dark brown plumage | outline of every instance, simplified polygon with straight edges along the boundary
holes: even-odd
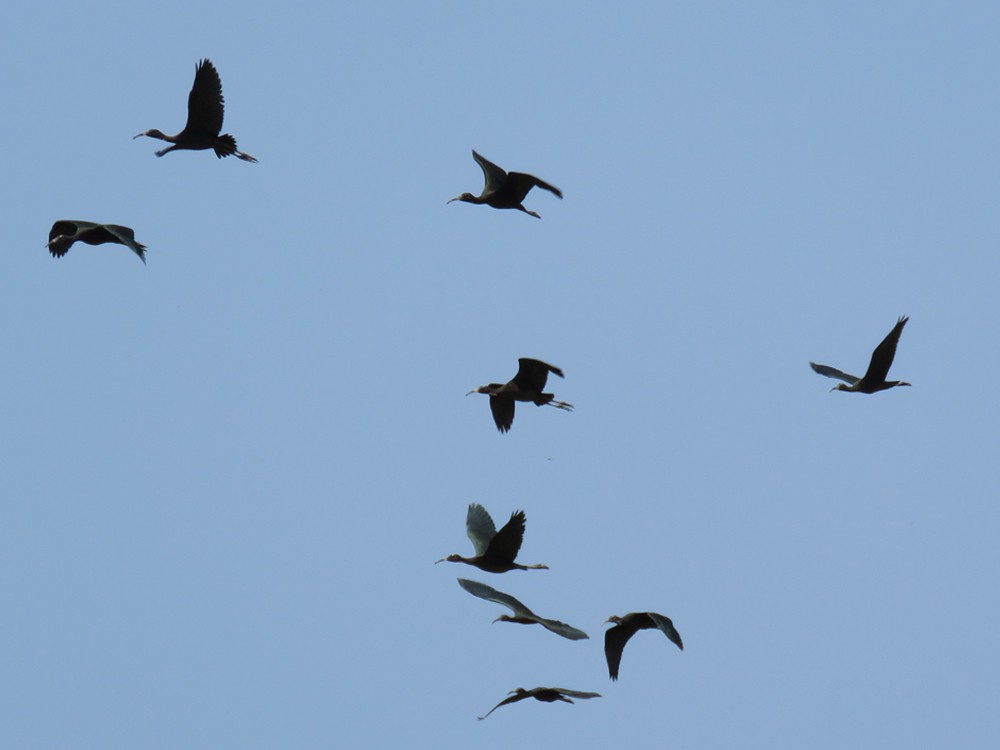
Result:
[[[228,134],[220,134],[224,116],[224,102],[220,77],[211,61],[205,58],[197,64],[195,77],[188,101],[188,117],[184,130],[173,136],[169,136],[156,129],[147,130],[133,137],[146,136],[166,141],[174,145],[156,152],[158,158],[174,150],[200,150],[213,149],[218,158],[234,155],[243,161],[256,162],[255,158],[238,150],[235,138]]]
[[[893,362],[900,336],[908,320],[908,316],[901,316],[894,327],[873,352],[867,372],[860,379],[835,368],[810,362],[812,369],[821,375],[845,381],[848,385],[838,384],[831,389],[843,391],[870,394],[897,386],[910,386],[910,383],[903,381],[886,381],[886,377]]]
[[[490,396],[490,407],[496,425],[501,434],[510,431],[514,418],[516,401],[531,402],[537,406],[548,405],[571,412],[574,407],[568,403],[554,400],[554,395],[550,393],[543,393],[549,372],[563,378],[563,372],[558,368],[538,360],[527,358],[520,358],[518,371],[514,378],[505,384],[491,383],[469,391],[466,395],[474,393],[482,393]]]
[[[539,701],[551,703],[557,701],[575,703],[569,698],[585,699],[601,697],[599,693],[578,691],[561,688],[536,687],[530,690],[518,688],[510,693],[510,697],[504,699],[483,716],[476,718],[483,720],[499,707],[529,698],[533,698]]]
[[[683,650],[683,644],[680,635],[669,618],[653,612],[642,612],[640,613],[630,613],[622,617],[612,616],[605,622],[612,622],[617,624],[605,632],[605,653],[609,670],[609,675],[612,680],[617,680],[620,662],[625,645],[638,630],[647,629],[660,629],[679,649]]]
[[[130,249],[145,263],[145,246],[135,241],[134,232],[131,228],[119,225],[98,223],[78,220],[58,220],[51,226],[47,248],[54,257],[63,257],[75,242],[80,241],[90,245],[113,243],[123,245]]]
[[[512,513],[510,519],[498,533],[491,517],[481,505],[474,503],[469,505],[466,524],[467,535],[473,544],[476,555],[471,558],[465,558],[455,553],[435,562],[460,562],[472,565],[486,572],[501,573],[512,570],[549,569],[547,565],[522,565],[514,562],[522,544],[525,527],[525,515],[523,511]]]
[[[563,195],[559,189],[531,175],[517,172],[508,173],[473,150],[472,154],[484,173],[485,184],[482,193],[478,196],[466,192],[447,202],[459,201],[477,204],[485,204],[498,209],[517,209],[539,219],[539,214],[526,209],[521,205],[527,194],[534,187],[539,187],[552,193],[561,199]]]

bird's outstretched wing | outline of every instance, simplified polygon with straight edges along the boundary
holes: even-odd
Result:
[[[489,401],[492,415],[496,426],[501,433],[506,433],[511,429],[515,413],[515,403],[512,399],[490,395]]]
[[[487,551],[489,556],[508,561],[514,561],[521,547],[525,528],[525,515],[523,511],[517,511],[511,514],[510,519],[493,538]]]
[[[536,617],[533,612],[517,599],[480,582],[459,578],[458,581],[459,585],[472,595],[507,607],[518,616]]]
[[[610,679],[614,681],[618,679],[619,666],[624,648],[628,641],[636,631],[635,629],[621,625],[616,625],[605,632],[605,653],[608,666]]]
[[[545,387],[547,377],[550,372],[561,378],[565,376],[561,369],[536,359],[526,358],[519,358],[519,369],[513,380],[520,390],[541,392]]]
[[[648,616],[659,630],[663,632],[668,638],[673,643],[683,650],[683,643],[680,635],[674,626],[670,618],[653,612],[648,612]]]
[[[484,188],[482,192],[484,196],[502,187],[507,179],[507,174],[503,169],[489,161],[473,150],[472,155],[481,168],[484,174]]]
[[[539,187],[552,193],[561,199],[563,194],[558,188],[532,175],[518,172],[511,172],[507,174],[507,188],[519,204],[525,197],[532,187]]]
[[[484,507],[477,503],[471,503],[468,508],[466,524],[467,535],[473,545],[477,556],[484,554],[489,547],[491,542],[497,534],[494,524],[491,517]]]
[[[863,379],[875,383],[880,383],[885,381],[895,356],[897,345],[903,329],[908,320],[908,316],[901,316],[894,327],[874,351],[867,371]]]
[[[119,225],[108,224],[102,226],[116,241],[132,250],[140,259],[145,264],[145,259],[144,254],[146,246],[135,241],[133,229]]]
[[[811,368],[816,372],[827,377],[839,379],[844,381],[851,385],[859,382],[859,378],[832,367],[811,362],[810,363]]]
[[[598,692],[593,692],[579,691],[561,688],[551,688],[567,696],[580,699],[588,699],[602,696]]]
[[[488,712],[484,716],[476,717],[480,720],[482,720],[489,716],[493,711],[502,706],[523,700],[533,696],[528,692],[512,695],[506,698],[497,704]]]
[[[188,102],[188,118],[184,130],[189,134],[201,134],[207,136],[216,136],[221,132],[224,116],[224,102],[220,77],[211,61],[205,58],[196,66],[196,74]]]
[[[536,616],[537,622],[550,631],[565,638],[572,640],[576,640],[589,639],[589,635],[578,629],[560,621]]]

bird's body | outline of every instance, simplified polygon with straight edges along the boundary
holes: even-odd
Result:
[[[159,157],[174,150],[213,150],[218,158],[234,155],[243,161],[256,162],[255,158],[238,150],[235,138],[228,134],[221,134],[224,115],[224,102],[220,77],[211,61],[206,58],[198,63],[194,82],[188,98],[188,117],[184,129],[174,136],[167,135],[156,129],[147,130],[133,137],[148,136],[174,144],[155,153]]]
[[[910,383],[903,381],[886,381],[886,377],[893,362],[900,336],[908,320],[908,316],[901,316],[894,327],[873,352],[868,369],[862,378],[845,373],[835,368],[810,362],[811,369],[822,375],[846,381],[847,385],[837,384],[832,390],[870,394],[898,386],[910,386]]]
[[[606,621],[616,624],[605,632],[605,653],[609,670],[609,675],[612,680],[617,680],[622,653],[627,642],[638,630],[647,629],[660,629],[679,649],[683,650],[683,644],[680,635],[669,618],[653,612],[643,612],[639,613],[630,613],[622,617],[612,616]]]
[[[465,558],[455,553],[437,561],[460,562],[474,566],[486,572],[501,573],[512,570],[547,569],[546,565],[524,565],[514,562],[522,544],[525,525],[525,515],[523,511],[516,511],[498,533],[489,514],[480,504],[472,503],[468,507],[466,526],[467,534],[474,547],[476,555],[470,558]]]
[[[601,697],[599,693],[578,691],[555,687],[556,688],[537,687],[530,690],[519,688],[511,692],[509,697],[499,703],[483,716],[476,718],[483,720],[499,707],[529,698],[533,698],[539,701],[550,703],[558,701],[570,703],[574,702],[571,698],[586,699]]]
[[[587,634],[560,621],[539,617],[522,603],[510,595],[500,592],[485,584],[478,582],[459,578],[458,582],[460,586],[474,596],[506,606],[514,612],[514,616],[502,615],[493,622],[501,621],[522,624],[539,624],[550,631],[570,640],[588,639]]]
[[[98,223],[78,220],[58,220],[51,227],[47,247],[54,258],[64,256],[75,242],[80,241],[90,245],[112,243],[124,245],[130,249],[145,263],[145,246],[135,241],[134,232],[131,228],[119,225]]]
[[[537,406],[548,405],[571,412],[574,407],[568,403],[554,400],[554,393],[543,393],[549,372],[561,378],[565,376],[560,369],[539,360],[527,358],[520,358],[518,371],[514,378],[505,384],[491,383],[474,389],[466,394],[477,393],[487,394],[490,398],[490,407],[496,425],[501,434],[510,431],[514,418],[516,401],[533,403]]]
[[[563,195],[559,189],[531,175],[517,172],[508,173],[472,150],[473,157],[483,170],[485,182],[483,192],[478,196],[466,192],[447,202],[459,201],[482,205],[485,204],[498,209],[517,209],[539,219],[539,214],[525,209],[522,203],[528,192],[535,186],[551,192],[561,199]]]

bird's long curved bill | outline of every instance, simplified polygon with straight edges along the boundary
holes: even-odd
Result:
[[[460,199],[460,196],[456,196],[456,197],[451,199],[446,202],[446,205],[450,203]]]
[[[447,558],[443,558],[436,561],[435,560],[435,564],[437,564],[439,563],[447,560]]]
[[[145,135],[145,132],[141,132],[133,136],[133,140],[137,138]]]

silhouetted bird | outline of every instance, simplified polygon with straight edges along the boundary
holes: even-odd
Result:
[[[539,701],[552,703],[558,701],[573,703],[570,697],[580,699],[587,699],[601,697],[599,693],[593,692],[584,692],[555,687],[555,688],[536,687],[530,690],[518,688],[510,693],[510,697],[506,698],[495,706],[485,715],[477,718],[483,720],[499,707],[529,698],[533,698]]]
[[[220,77],[210,60],[204,59],[197,64],[194,82],[188,98],[188,117],[184,130],[173,136],[169,136],[156,129],[147,130],[133,137],[147,136],[172,143],[170,147],[157,151],[156,155],[160,157],[173,150],[200,150],[213,149],[218,159],[232,154],[245,161],[256,162],[255,158],[238,150],[235,138],[228,134],[220,135],[224,116],[224,102]]]
[[[485,180],[484,189],[478,197],[466,192],[447,202],[459,201],[477,204],[485,204],[498,209],[517,209],[539,219],[539,214],[528,210],[521,205],[528,192],[535,186],[550,191],[561,199],[563,195],[559,189],[531,175],[517,172],[508,173],[473,150],[472,155],[483,171]]]
[[[612,616],[605,622],[612,622],[617,624],[605,632],[605,653],[608,665],[610,678],[617,681],[619,668],[623,650],[627,642],[638,630],[655,628],[661,630],[679,649],[683,650],[683,644],[680,635],[669,618],[653,612],[630,613],[622,617]]]
[[[145,246],[135,241],[133,229],[124,226],[76,220],[58,220],[52,225],[47,246],[53,257],[63,257],[77,240],[90,245],[113,243],[124,245],[130,249],[145,263]]]
[[[489,514],[481,505],[474,503],[469,505],[466,523],[467,535],[473,544],[476,555],[471,558],[465,558],[455,553],[438,561],[460,562],[472,565],[486,572],[501,573],[516,569],[520,570],[535,569],[549,569],[546,565],[522,565],[514,562],[522,544],[525,525],[525,515],[523,511],[518,511],[512,514],[509,520],[498,533]]]
[[[531,402],[537,406],[548,405],[571,412],[574,407],[568,403],[554,400],[554,395],[550,393],[543,393],[549,371],[561,378],[564,373],[558,368],[538,360],[527,358],[520,358],[518,371],[514,378],[505,384],[491,383],[469,391],[466,396],[475,392],[490,395],[490,407],[496,425],[501,434],[510,431],[514,418],[516,401]]]
[[[860,379],[835,368],[810,362],[812,369],[821,375],[845,381],[848,385],[838,384],[831,389],[843,391],[870,394],[897,386],[910,386],[910,383],[903,381],[886,381],[886,377],[893,362],[898,342],[904,327],[908,320],[908,316],[901,316],[894,327],[873,352],[867,372]]]
[[[460,586],[474,596],[503,605],[511,609],[514,613],[513,617],[505,614],[498,617],[493,622],[502,621],[523,624],[539,624],[554,633],[570,640],[588,639],[587,634],[562,622],[540,617],[515,598],[480,582],[459,578],[458,582]]]

